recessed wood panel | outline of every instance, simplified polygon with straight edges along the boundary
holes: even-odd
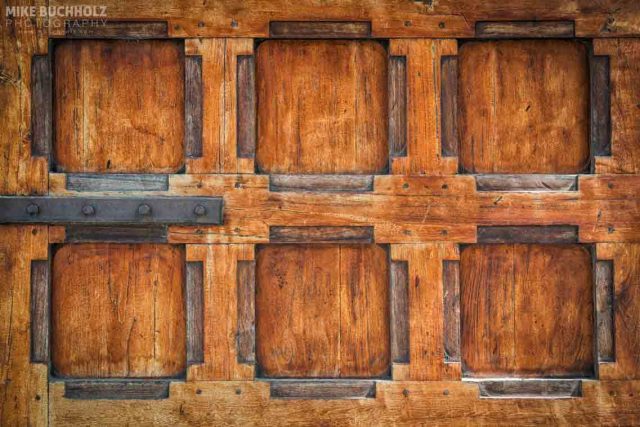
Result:
[[[257,358],[261,375],[268,377],[375,377],[387,375],[389,367],[389,282],[388,257],[385,249],[377,245],[270,245],[259,248],[257,259],[256,321],[257,335]]]
[[[475,245],[464,250],[461,255],[461,327],[462,363],[466,375],[483,377],[492,376],[560,377],[592,375],[594,370],[593,341],[593,293],[591,255],[587,249],[579,245],[497,244],[493,245]]]
[[[375,173],[385,170],[388,160],[387,127],[387,55],[383,46],[375,41],[272,41],[263,42],[257,49],[258,134],[257,161],[261,172],[274,173]]]
[[[184,48],[182,42],[163,40],[128,41],[124,40],[68,40],[56,45],[54,59],[54,83],[55,129],[54,155],[58,169],[67,172],[105,172],[118,173],[133,172],[166,173],[178,172],[184,161]]]
[[[587,48],[579,42],[562,40],[508,40],[504,41],[472,42],[463,44],[459,51],[458,120],[460,139],[460,160],[464,170],[473,173],[574,173],[584,171],[589,164],[589,74]]]
[[[186,346],[184,300],[184,251],[180,246],[145,244],[76,244],[62,246],[55,254],[53,263],[52,304],[52,357],[54,374],[65,377],[164,377],[180,375],[184,371],[186,362]]]

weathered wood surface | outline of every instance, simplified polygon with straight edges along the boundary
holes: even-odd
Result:
[[[344,399],[357,399],[374,398],[376,385],[374,381],[355,380],[316,380],[312,381],[296,380],[278,380],[274,381],[270,381],[270,399],[323,399],[327,400]]]
[[[31,98],[32,105],[31,118],[32,133],[31,138],[31,152],[33,156],[41,156],[48,158],[51,151],[53,127],[52,74],[50,57],[47,55],[34,55],[32,59],[31,68],[32,77]]]
[[[275,226],[270,228],[269,239],[270,243],[373,243],[373,227],[367,227],[301,227]]]
[[[408,263],[404,261],[392,261],[390,265],[390,313],[391,359],[393,363],[409,363],[410,336],[409,321],[409,299],[408,295],[409,291]]]
[[[458,77],[458,59],[454,56],[443,56],[441,59],[441,88],[440,92],[441,106],[441,135],[442,155],[454,157],[458,155],[459,149],[459,141],[457,117],[458,113],[457,99]]]
[[[301,22],[289,21],[272,21],[269,28],[271,37],[276,38],[309,38],[330,39],[361,38],[365,38],[371,35],[371,23],[363,21],[359,22],[348,22],[312,21]]]
[[[237,106],[238,110],[237,137],[238,158],[253,158],[255,155],[256,143],[256,128],[257,124],[256,109],[255,63],[254,56],[245,55],[238,57],[237,74]]]
[[[459,261],[453,261],[445,260],[443,264],[443,288],[444,296],[443,300],[444,308],[443,318],[444,324],[444,357],[447,362],[460,362],[460,270]]]
[[[162,243],[167,242],[167,227],[162,225],[148,226],[115,226],[87,225],[71,225],[65,227],[65,236],[64,241],[70,243],[98,242],[121,243]]]
[[[84,192],[123,191],[164,191],[168,190],[168,176],[155,174],[115,174],[111,175],[97,174],[68,174],[66,177],[66,189],[71,191]]]
[[[255,363],[255,342],[256,338],[255,325],[255,318],[256,266],[255,261],[238,261],[237,272],[237,315],[238,323],[237,340],[238,362],[243,363]]]
[[[279,192],[294,191],[298,192],[301,191],[338,193],[345,192],[368,192],[373,191],[374,176],[370,175],[270,175],[269,179],[270,191]]]
[[[261,376],[276,378],[321,378],[380,377],[388,374],[390,365],[389,334],[388,255],[384,248],[377,245],[267,245],[259,248],[256,265],[256,329],[257,361]]]
[[[381,173],[388,166],[387,123],[387,60],[384,46],[376,41],[313,41],[269,40],[259,45],[256,54],[258,133],[256,160],[259,170],[264,173],[289,174],[312,174],[316,173],[359,174]]]
[[[589,73],[587,48],[581,42],[557,40],[503,40],[497,41],[470,42],[462,45],[459,52],[458,123],[460,138],[460,160],[462,169],[471,173],[577,173],[585,170],[589,163]]]
[[[597,260],[594,271],[595,277],[595,293],[597,348],[598,362],[612,362],[615,360],[614,335],[614,295],[613,262],[609,260]]]
[[[477,238],[478,243],[578,243],[578,230],[577,226],[555,225],[549,226],[479,226]]]
[[[570,38],[574,37],[575,33],[574,23],[569,21],[543,21],[485,22],[476,22],[475,29],[475,36],[479,38],[490,38],[494,39],[507,38]]]
[[[185,128],[184,143],[184,148],[185,156],[189,158],[197,158],[202,156],[203,152],[203,94],[202,57],[198,55],[190,55],[185,56],[184,97],[184,124]]]
[[[204,293],[203,289],[204,285],[204,268],[202,262],[187,262],[186,267],[185,285],[186,319],[186,354],[187,364],[204,363]]]
[[[541,398],[552,399],[578,397],[582,396],[582,384],[580,380],[512,380],[500,381],[491,380],[479,382],[478,384],[481,397],[492,398]]]
[[[388,109],[387,111],[389,123],[388,133],[388,140],[390,155],[394,157],[406,156],[407,134],[407,70],[406,57],[402,56],[390,56],[388,66],[388,77],[389,81],[388,92]]]
[[[31,361],[35,362],[49,364],[50,338],[50,264],[48,259],[46,260],[35,260],[31,262],[31,304],[30,308],[31,318]]]
[[[507,175],[486,174],[475,176],[477,191],[573,191],[577,191],[578,175],[555,175],[533,174],[517,174]]]
[[[54,375],[64,377],[171,377],[181,375],[185,369],[185,330],[183,282],[184,272],[184,251],[179,247],[167,245],[77,244],[63,246],[54,254],[52,278],[52,367]]]
[[[543,377],[589,377],[594,374],[593,335],[593,314],[594,310],[591,257],[588,250],[578,245],[555,245],[515,244],[511,245],[473,245],[462,251],[460,264],[461,280],[461,352],[465,375],[476,377],[499,376]]]
[[[182,42],[152,40],[136,41],[68,40],[56,45],[54,52],[54,74],[55,130],[54,157],[58,170],[70,172],[127,173],[176,173],[184,163],[184,50]]]
[[[590,71],[590,110],[591,156],[611,156],[611,89],[610,66],[610,60],[609,56],[601,56],[591,55],[589,59]]]
[[[163,21],[152,22],[116,21],[107,20],[99,25],[91,25],[81,20],[70,20],[65,22],[65,37],[69,38],[90,39],[94,38],[105,39],[131,39],[135,40],[144,39],[153,39],[168,37],[168,23]]]
[[[157,381],[149,380],[129,381],[125,380],[111,381],[65,381],[64,396],[67,399],[96,400],[96,399],[107,400],[154,400],[169,398],[169,381]]]

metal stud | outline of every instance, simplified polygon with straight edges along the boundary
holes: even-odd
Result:
[[[194,214],[197,216],[204,216],[206,213],[207,212],[205,207],[201,205],[196,205],[194,209]]]
[[[143,216],[147,216],[151,214],[152,209],[151,208],[148,204],[140,204],[137,211],[139,215]]]
[[[95,209],[93,206],[89,205],[86,205],[82,207],[82,211],[83,215],[87,216],[91,216],[95,215]]]
[[[33,202],[26,207],[26,212],[30,215],[34,216],[39,214],[39,206]]]

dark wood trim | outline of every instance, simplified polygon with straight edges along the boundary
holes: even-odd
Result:
[[[68,399],[91,400],[127,400],[131,399],[142,400],[154,400],[165,399],[169,397],[169,390],[170,382],[165,380],[161,381],[157,380],[78,380],[78,381],[65,381],[64,397]]]
[[[269,382],[270,386],[270,398],[275,399],[309,399],[324,400],[347,399],[356,399],[375,398],[376,392],[376,386],[375,381],[365,380],[276,380]]]
[[[390,268],[390,285],[391,309],[390,313],[391,321],[391,359],[393,363],[409,363],[410,355],[409,303],[408,290],[408,261],[391,261]]]
[[[315,192],[338,193],[357,193],[372,192],[374,189],[374,175],[269,175],[269,189],[273,192]]]
[[[84,192],[123,191],[168,191],[169,187],[169,179],[168,175],[143,174],[68,174],[66,177],[66,189],[71,191]]]
[[[610,69],[609,56],[596,56],[592,55],[589,59],[590,69],[590,97],[591,101],[590,106],[590,120],[591,150],[592,156],[611,156],[611,115],[610,110],[611,106]]]
[[[407,153],[407,89],[406,60],[406,56],[389,56],[389,70],[388,79],[389,83],[388,106],[389,121],[388,136],[389,141],[390,157],[406,157]]]
[[[256,110],[255,66],[254,56],[246,55],[237,56],[237,86],[236,90],[237,100],[237,157],[242,158],[254,158],[256,147],[256,127],[257,123]]]
[[[345,226],[341,227],[331,226],[297,226],[293,227],[281,226],[271,226],[269,230],[270,234],[270,243],[369,243],[374,243],[373,227],[365,226]]]
[[[193,364],[204,363],[204,267],[203,262],[186,262],[186,269],[185,290],[186,308],[187,364]]]
[[[571,38],[575,37],[575,25],[573,21],[478,21],[475,26],[475,34],[477,38],[491,38],[495,39],[504,38]]]
[[[460,343],[460,288],[459,261],[455,260],[443,260],[443,293],[444,315],[444,354],[446,362],[460,362],[461,358]]]
[[[535,192],[578,191],[578,175],[557,175],[535,174],[507,175],[499,175],[487,174],[485,175],[475,175],[476,187],[477,191],[521,192]]]
[[[50,264],[49,260],[32,260],[31,264],[31,319],[30,323],[31,329],[31,362],[36,363],[49,363],[49,339],[50,335],[49,331],[50,319]]]
[[[247,363],[252,364],[256,362],[255,350],[255,261],[238,261],[237,266],[237,337],[237,359],[239,363]]]
[[[442,155],[446,157],[458,157],[458,151],[457,106],[458,65],[458,61],[457,56],[441,56],[441,96],[440,100],[441,110],[441,147]]]
[[[614,272],[613,261],[609,260],[597,260],[595,267],[595,288],[596,322],[597,346],[598,362],[615,362],[615,341],[614,318]]]
[[[478,383],[481,398],[488,398],[519,399],[533,398],[537,399],[544,398],[554,399],[580,397],[582,396],[582,380],[537,380],[493,380],[483,381]]]
[[[98,242],[119,243],[167,243],[167,227],[162,225],[150,226],[111,226],[89,225],[70,225],[65,227],[65,242],[70,243]]]
[[[96,24],[94,19],[92,25],[88,25],[84,20],[67,20],[65,23],[65,38],[86,38],[93,39],[97,38],[120,39],[143,39],[168,38],[168,23],[165,21],[109,21],[111,20],[100,21]]]
[[[203,93],[202,70],[202,56],[189,55],[185,57],[185,106],[185,156],[188,158],[195,158],[202,157],[203,151],[202,145],[203,123]]]
[[[351,38],[367,38],[371,36],[371,22],[367,21],[271,21],[269,25],[270,37],[275,38],[324,38],[328,39]]]
[[[478,226],[477,231],[477,243],[540,243],[561,244],[578,243],[578,227],[571,225],[554,225],[550,226]]]
[[[40,156],[49,158],[51,152],[53,129],[53,111],[52,74],[50,57],[47,55],[35,55],[32,57],[31,70],[31,151],[32,156]]]

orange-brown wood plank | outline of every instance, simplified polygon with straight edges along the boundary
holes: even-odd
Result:
[[[55,47],[54,95],[55,129],[54,156],[58,170],[70,172],[122,173],[127,172],[166,173],[177,172],[184,163],[184,50],[182,42],[153,40],[135,41],[68,40]]]
[[[48,364],[30,364],[30,322],[31,292],[30,277],[32,260],[47,260],[47,228],[42,226],[24,226],[2,225],[0,229],[0,311],[0,425],[46,425],[48,417]]]
[[[479,377],[496,376],[554,377],[559,376],[592,376],[594,371],[593,336],[593,300],[591,256],[588,250],[577,245],[498,244],[471,246],[461,253],[461,337],[462,359],[466,375]]]
[[[640,173],[640,148],[637,142],[640,138],[640,83],[640,40],[634,39],[614,39],[610,40],[594,40],[594,54],[609,56],[611,88],[611,157],[597,157],[595,171],[602,174],[619,173],[625,174]]]
[[[269,377],[372,377],[386,375],[389,368],[389,340],[388,271],[387,253],[382,247],[375,245],[272,245],[259,248],[257,260],[256,321],[257,341],[257,361],[262,375]]]
[[[178,246],[165,245],[79,244],[62,246],[56,253],[53,260],[52,307],[52,362],[54,374],[64,377],[168,377],[183,375],[186,364],[186,345],[184,311],[184,250]]]
[[[265,173],[378,173],[385,170],[388,162],[387,125],[387,61],[385,48],[377,41],[289,41],[269,40],[258,46],[256,66],[258,110],[258,136],[256,158],[259,169]]]
[[[473,173],[574,173],[584,171],[589,165],[589,76],[586,46],[578,42],[557,40],[471,42],[461,46],[459,56],[458,121],[460,137],[460,163],[465,171]]]
[[[237,341],[238,327],[237,287],[238,261],[250,261],[254,259],[254,245],[188,245],[187,250],[187,261],[199,261],[204,263],[204,363],[193,365],[188,368],[187,381],[210,380],[249,380],[254,378],[254,365],[238,363],[238,345]]]
[[[614,328],[614,362],[608,363],[601,363],[599,367],[599,378],[622,380],[635,379],[640,377],[640,328],[638,320],[640,316],[640,244],[597,244],[597,259],[612,260],[614,269],[613,273],[614,287],[613,292]]]

